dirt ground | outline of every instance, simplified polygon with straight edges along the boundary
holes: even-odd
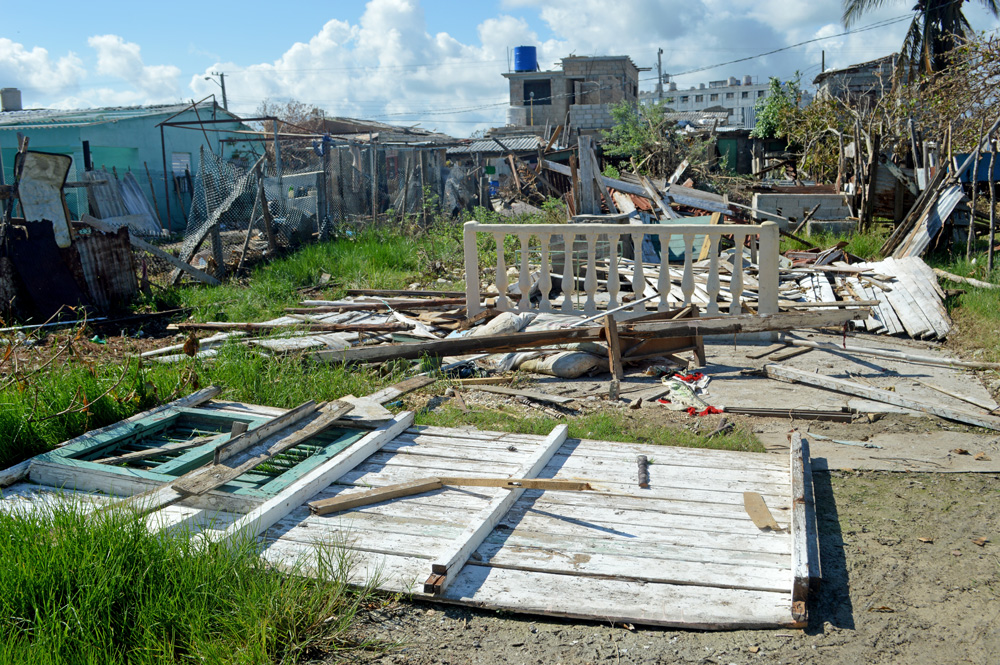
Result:
[[[992,474],[931,474],[837,471],[815,474],[823,583],[810,605],[807,629],[718,632],[691,632],[635,626],[633,630],[609,623],[585,623],[399,600],[364,618],[357,628],[360,635],[396,645],[385,654],[355,654],[354,662],[388,664],[537,663],[541,664],[626,663],[772,663],[891,664],[1000,663],[1000,476]],[[981,546],[972,541],[983,538],[990,541]]]

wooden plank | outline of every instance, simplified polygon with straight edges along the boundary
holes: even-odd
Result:
[[[819,375],[797,369],[775,365],[767,365],[765,369],[770,377],[812,385],[834,391],[890,404],[935,415],[947,419],[1000,432],[1000,418],[978,414],[903,397],[893,392],[823,375]]]
[[[495,497],[485,508],[472,518],[469,526],[460,538],[456,540],[447,555],[439,556],[431,566],[432,577],[437,576],[432,585],[425,584],[425,592],[439,594],[443,592],[459,573],[472,554],[522,495],[524,489],[513,489],[506,494]],[[534,452],[528,463],[522,466],[522,472],[515,475],[524,478],[534,478],[546,466],[551,458],[567,439],[568,429],[567,425],[558,425],[549,435],[538,450]]]
[[[342,401],[319,406],[314,417],[297,421],[295,430],[282,435],[277,441],[271,442],[261,451],[262,445],[232,456],[194,474],[189,474],[171,485],[184,496],[203,494],[211,490],[216,489],[250,471],[257,466],[316,435],[334,425],[335,421],[345,415],[353,409],[353,405]]]
[[[751,518],[753,522],[758,529],[770,529],[774,531],[780,531],[782,529],[775,520],[762,495],[756,492],[744,492],[743,495],[744,506],[747,513]]]
[[[227,528],[219,538],[230,543],[237,538],[253,537],[264,531],[287,514],[307,501],[320,490],[326,487],[354,468],[411,425],[414,418],[414,412],[403,411],[387,424],[373,431],[322,465],[312,470],[274,497],[268,500]]]
[[[119,464],[133,462],[159,456],[173,452],[188,450],[204,445],[212,440],[226,435],[224,434],[219,434],[210,436],[200,437],[186,442],[169,444],[123,454],[111,456],[95,460],[94,463],[105,464]]]
[[[316,515],[322,515],[431,491],[447,486],[482,487],[494,487],[508,489],[516,488],[573,491],[587,490],[592,488],[587,482],[561,480],[506,478],[487,478],[453,477],[432,477],[392,485],[346,496],[314,501],[309,504],[311,512]]]
[[[609,396],[614,400],[618,399],[620,387],[620,383],[624,377],[622,362],[622,354],[617,325],[614,316],[608,313],[605,317],[604,329],[606,345],[608,349],[609,365],[612,377]]]
[[[975,361],[969,361],[912,354],[892,350],[833,343],[794,339],[785,339],[786,344],[797,346],[806,346],[836,353],[850,353],[878,357],[912,363],[954,368],[993,370],[1000,370],[1000,363],[994,363]]]
[[[962,401],[972,404],[988,412],[992,412],[1000,407],[996,403],[991,400],[982,400],[956,392],[940,386],[914,378],[916,382],[941,393]]]
[[[776,343],[755,351],[749,352],[745,354],[748,359],[760,359],[772,353],[785,349],[787,345],[783,343]]]
[[[792,592],[792,613],[795,620],[804,622],[807,620],[806,603],[810,587],[810,540],[815,539],[807,520],[807,502],[813,498],[806,495],[805,468],[809,463],[808,452],[808,444],[804,441],[800,432],[796,430],[790,434],[790,463],[792,487],[791,497],[792,575],[793,579]]]
[[[0,470],[0,487],[5,487],[21,481],[28,477],[32,461],[33,460],[29,459],[2,470]]]
[[[963,283],[977,288],[990,289],[1000,289],[1000,285],[987,282],[967,277],[963,277],[934,267],[933,271],[936,275],[947,280],[958,283]]]
[[[603,327],[580,327],[580,328],[532,331],[501,335],[488,335],[393,345],[376,346],[314,352],[311,357],[328,362],[382,362],[394,359],[415,359],[427,355],[456,355],[486,351],[515,350],[540,346],[587,341],[600,341]],[[665,338],[775,331],[817,327],[836,327],[867,314],[864,310],[832,310],[756,315],[692,318],[657,322],[626,324],[620,328],[620,335],[626,337]]]
[[[813,349],[806,347],[790,347],[771,356],[770,361],[779,362],[807,353]]]
[[[706,234],[698,257],[699,262],[707,259],[710,251],[711,243],[710,235]],[[711,215],[709,225],[718,225],[721,221],[722,214],[717,212]]]
[[[442,600],[529,613],[591,620],[599,616],[604,621],[619,623],[624,622],[709,630],[784,626],[801,627],[805,624],[794,619],[790,611],[788,591],[781,593],[685,585],[639,584],[629,580],[611,579],[522,571],[473,564],[465,567],[455,582],[442,596]]]
[[[468,386],[455,386],[460,390],[487,392],[517,397],[524,397],[535,401],[546,402],[562,405],[574,402],[573,398],[552,395],[535,391],[508,388],[500,386],[482,385]]]
[[[431,384],[436,380],[428,376],[416,376],[404,380],[396,384],[386,387],[365,397],[380,404],[384,404],[393,401],[406,394]]]

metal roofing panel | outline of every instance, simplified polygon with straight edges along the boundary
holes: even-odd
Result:
[[[504,151],[494,139],[476,140],[469,144],[448,149],[448,154],[474,153],[499,153],[527,151],[534,151],[545,145],[544,141],[535,135],[518,137],[506,137],[497,139],[508,149]]]

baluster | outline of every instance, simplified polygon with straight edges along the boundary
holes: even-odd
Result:
[[[503,311],[510,309],[509,301],[506,296],[508,283],[507,278],[504,251],[504,232],[494,232],[493,235],[495,240],[497,260],[496,269],[496,286],[499,292],[496,305],[498,310]]]
[[[660,249],[660,260],[659,275],[657,285],[657,289],[660,295],[657,310],[662,311],[669,309],[669,297],[671,286],[669,264],[669,249],[670,233],[659,233]]]
[[[530,232],[522,232],[518,234],[520,240],[521,250],[521,259],[518,283],[520,294],[518,306],[518,311],[527,311],[530,307],[531,280],[529,270],[529,254],[528,250],[529,246]]]
[[[607,287],[609,295],[609,303],[607,309],[616,309],[619,305],[618,298],[620,287],[620,278],[618,268],[618,243],[621,237],[619,233],[612,241],[612,235],[609,233],[609,267]]]
[[[684,270],[681,287],[684,298],[684,306],[686,307],[692,303],[692,299],[695,289],[694,283],[692,259],[694,236],[693,234],[683,234],[683,244],[685,253]]]
[[[732,300],[730,307],[730,314],[737,315],[742,312],[741,301],[741,297],[743,290],[743,245],[746,235],[734,234],[735,249],[733,266],[733,270],[730,283],[730,289]]]
[[[587,272],[584,285],[586,294],[586,298],[584,310],[588,315],[592,315],[597,312],[596,301],[597,278],[596,273],[596,243],[597,237],[596,233],[586,233],[587,251]]]
[[[749,237],[751,238],[750,245],[750,262],[757,266],[758,260],[758,247],[759,235],[753,234]]]
[[[709,260],[709,273],[707,283],[707,312],[713,315],[719,313],[719,294],[720,290],[719,267],[719,253],[718,248],[720,236],[713,234],[709,234],[710,241]]]
[[[564,233],[564,263],[562,281],[562,288],[563,296],[562,311],[566,313],[572,313],[574,310],[573,301],[573,295],[575,291],[575,278],[573,266],[573,249],[576,233]]]
[[[634,250],[634,273],[632,283],[634,298],[637,301],[644,297],[644,293],[646,289],[646,284],[643,270],[642,249],[644,234],[640,232],[631,234]],[[645,302],[638,302],[633,306],[632,311],[638,314],[646,312],[647,310]]]
[[[545,233],[537,233],[540,243],[541,265],[541,275],[539,285],[541,297],[539,303],[538,311],[547,312],[552,311],[551,303],[549,297],[552,285],[550,270],[549,243],[551,234]]]

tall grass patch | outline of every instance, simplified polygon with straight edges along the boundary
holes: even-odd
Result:
[[[253,542],[238,544],[231,548],[196,549],[189,539],[149,534],[143,518],[131,512],[111,511],[86,514],[80,505],[60,501],[44,514],[0,514],[0,556],[5,563],[0,569],[0,662],[30,665],[149,663],[253,663],[298,662],[330,651],[365,646],[350,640],[347,635],[356,612],[372,599],[370,589],[352,590],[347,583],[348,561],[335,549],[318,558],[317,579],[277,573],[257,556]]]

